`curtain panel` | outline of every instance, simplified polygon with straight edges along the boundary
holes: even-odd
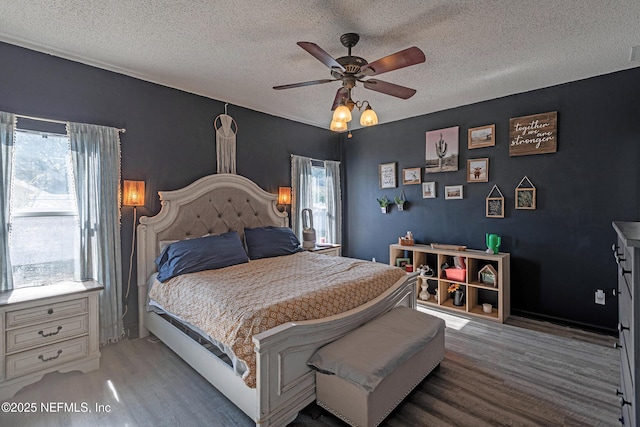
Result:
[[[0,112],[0,292],[9,291],[13,289],[13,285],[12,266],[10,258],[9,244],[10,222],[10,201],[11,193],[12,161],[14,145],[14,135],[16,119],[13,113]]]
[[[292,183],[292,229],[302,242],[303,229],[301,216],[303,208],[313,209],[312,165],[313,159],[301,156],[291,155]],[[323,163],[326,175],[326,186],[327,198],[326,202],[327,210],[327,240],[331,243],[341,244],[342,216],[341,184],[340,175],[340,162],[334,161],[324,161]]]
[[[334,161],[324,161],[326,173],[327,199],[327,228],[328,238],[330,243],[338,244],[342,244],[342,202],[341,191],[340,168],[340,162]]]
[[[71,149],[80,229],[80,265],[77,269],[78,280],[94,279],[105,287],[99,298],[100,340],[101,345],[116,341],[124,336],[124,330],[122,312],[122,283],[120,221],[120,142],[118,129],[109,127],[69,122],[67,126]]]

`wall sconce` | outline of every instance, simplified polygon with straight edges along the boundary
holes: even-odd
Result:
[[[125,180],[123,183],[123,206],[131,206],[135,207],[144,205],[145,195],[145,181],[139,181]]]
[[[291,203],[291,187],[279,187],[278,198],[278,199],[277,203],[283,205],[290,205]]]
[[[124,297],[125,305],[124,311],[122,315],[123,320],[128,311],[128,298],[130,290],[133,262],[135,247],[137,216],[137,206],[144,206],[145,196],[145,182],[143,181],[123,180],[123,206],[133,206],[133,225],[131,249],[129,263],[127,286]]]

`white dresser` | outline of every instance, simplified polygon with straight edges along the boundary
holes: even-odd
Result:
[[[619,321],[618,325],[619,341],[616,346],[620,351],[621,386],[617,391],[621,408],[621,424],[625,426],[636,426],[640,417],[638,385],[636,381],[640,378],[640,358],[638,345],[640,336],[640,222],[614,222],[613,226],[617,234],[617,243],[612,247],[618,270],[618,283],[616,291],[618,298]]]
[[[99,347],[98,294],[103,289],[102,285],[92,281],[85,282],[69,282],[43,287],[26,288],[0,293],[0,328],[3,338],[0,343],[0,401],[12,398],[22,387],[38,381],[47,373],[55,371],[66,372],[77,370],[87,372],[99,368],[100,356]]]

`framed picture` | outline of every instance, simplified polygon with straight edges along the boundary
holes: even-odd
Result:
[[[426,132],[425,167],[425,173],[458,171],[459,145],[459,126],[430,131]]]
[[[473,149],[482,147],[495,146],[495,124],[490,125],[473,128],[468,129],[468,149]]]
[[[523,209],[536,210],[536,187],[533,188],[516,188],[516,195],[515,193],[516,204],[515,209]]]
[[[396,165],[395,161],[390,163],[380,164],[379,167],[379,185],[381,189],[388,188],[396,188],[397,185],[396,180]]]
[[[445,198],[446,200],[453,199],[463,199],[463,185],[457,185],[455,186],[445,186]]]
[[[504,197],[487,197],[486,200],[486,217],[491,218],[504,218]]]
[[[488,182],[489,168],[489,158],[479,158],[477,159],[468,159],[467,164],[467,182],[471,183],[476,182]]]
[[[422,190],[423,198],[436,198],[436,187],[435,182],[425,182],[423,183],[422,184]]]
[[[530,179],[525,175],[524,177],[516,187],[515,192],[515,209],[536,210],[536,189]]]
[[[411,261],[410,258],[396,258],[396,266],[398,267],[405,268],[408,263],[409,265]]]
[[[407,185],[420,184],[421,182],[421,170],[420,166],[415,168],[411,168],[403,169],[402,178],[403,176],[403,185]]]
[[[497,185],[494,185],[486,198],[486,217],[491,218],[504,218],[504,197]],[[493,196],[495,191],[499,196]]]

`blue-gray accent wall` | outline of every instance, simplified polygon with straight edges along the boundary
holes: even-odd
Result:
[[[629,70],[493,100],[355,131],[352,137],[232,105],[227,108],[238,124],[237,171],[274,194],[279,186],[290,184],[290,154],[343,161],[344,235],[343,255],[388,262],[388,245],[410,229],[420,243],[453,243],[483,249],[485,232],[502,235],[502,250],[512,254],[511,279],[511,312],[612,332],[617,322],[616,300],[610,292],[616,285],[616,270],[610,247],[616,237],[610,225],[613,220],[637,221],[640,216],[640,156],[638,123],[640,118],[640,68]],[[212,120],[224,111],[224,100],[214,100],[0,42],[0,110],[26,115],[127,128],[122,138],[122,179],[146,180],[147,192],[145,206],[137,211],[142,215],[156,214],[160,207],[156,191],[176,189],[215,171],[215,133]],[[399,173],[403,168],[424,166],[425,132],[451,126],[460,126],[460,160],[458,172],[423,174],[423,180],[437,181],[437,199],[422,199],[420,185],[402,186]],[[508,157],[509,118],[557,110],[558,114],[558,153],[531,156]],[[514,188],[526,174],[537,188],[537,210],[514,210]],[[497,146],[467,150],[467,128],[496,123]],[[485,218],[485,198],[493,185],[497,184],[506,198],[505,219]],[[466,161],[478,157],[489,157],[489,183],[466,183]],[[122,221],[123,284],[126,288],[131,241],[132,211],[124,207]],[[378,189],[378,163],[397,162],[399,186],[395,191]],[[408,202],[406,211],[381,214],[375,199],[385,194],[392,199],[404,189]],[[134,269],[125,325],[136,336],[137,293]],[[464,200],[444,200],[444,185],[464,185]],[[594,305],[595,289],[607,290],[607,305]]]

